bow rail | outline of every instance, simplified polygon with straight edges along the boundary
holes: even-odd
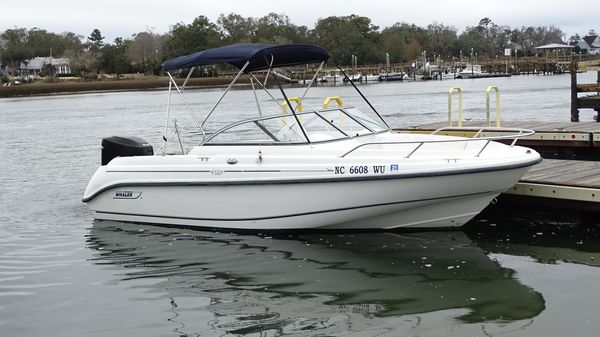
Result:
[[[411,150],[404,158],[409,158],[421,148],[425,144],[441,143],[478,142],[485,141],[485,143],[475,156],[475,157],[479,157],[491,141],[496,141],[501,140],[512,139],[510,146],[514,146],[516,142],[519,138],[530,136],[536,133],[534,130],[518,128],[501,128],[485,127],[481,128],[473,127],[443,127],[431,132],[432,135],[442,131],[476,131],[475,137],[471,138],[454,139],[434,140],[412,141],[377,142],[366,142],[358,145],[341,155],[340,158],[343,158],[366,146],[381,145],[416,144],[415,148]],[[486,130],[500,132],[513,132],[514,134],[483,137],[478,137]]]

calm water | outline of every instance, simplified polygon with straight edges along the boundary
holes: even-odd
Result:
[[[164,126],[167,93],[160,91],[98,94],[0,100],[0,283],[0,336],[346,336],[597,336],[600,325],[599,297],[600,293],[600,231],[595,224],[558,220],[552,214],[541,218],[483,215],[460,232],[390,233],[229,233],[94,221],[80,199],[86,184],[100,162],[100,138],[112,135],[137,135],[159,146]],[[361,88],[393,127],[445,120],[448,88],[459,84],[464,90],[465,118],[483,118],[486,87],[491,84],[500,86],[503,119],[569,121],[569,76],[527,76],[499,79],[409,83],[372,84]],[[358,96],[347,87],[320,87],[310,92],[304,105],[319,105],[323,97],[340,95],[348,105],[358,102]],[[229,95],[225,107],[244,117],[256,105],[247,90],[236,90]],[[187,92],[201,117],[219,97],[221,90]],[[186,115],[177,114],[186,136],[197,136]],[[582,112],[581,120],[592,120],[592,112]],[[592,74],[583,76],[582,82],[593,82]],[[303,89],[292,89],[291,96],[300,96]]]

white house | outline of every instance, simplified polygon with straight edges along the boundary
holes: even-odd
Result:
[[[42,57],[36,57],[31,59],[26,63],[21,63],[20,67],[18,71],[21,75],[39,75],[42,70],[44,66],[49,64],[54,66],[56,70],[56,75],[65,74],[71,74],[70,61],[68,58]]]
[[[584,37],[578,42],[576,46],[577,46],[582,50],[587,50],[587,53],[591,55],[596,55],[600,54],[600,36],[598,35],[589,35]]]

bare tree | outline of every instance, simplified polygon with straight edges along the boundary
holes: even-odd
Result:
[[[133,66],[147,74],[154,74],[161,63],[164,53],[164,48],[166,37],[162,35],[156,34],[149,30],[147,31],[136,34],[132,42],[128,47],[126,53]]]

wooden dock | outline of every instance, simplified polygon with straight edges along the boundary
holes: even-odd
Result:
[[[541,163],[535,166],[512,188],[505,192],[506,196],[522,203],[528,204],[535,203],[554,207],[567,208],[598,212],[600,211],[600,162],[591,161],[558,160],[552,159],[546,159]]]
[[[528,128],[536,131],[535,135],[520,139],[516,144],[536,149],[545,160],[534,167],[512,188],[503,194],[501,199],[510,202],[514,202],[520,205],[534,205],[600,212],[600,123],[595,122],[581,123],[572,122],[548,123],[532,121],[522,122],[503,122],[502,127],[519,128]],[[442,127],[448,126],[448,122],[442,122],[410,127],[405,129],[396,129],[397,131],[415,133],[429,133]],[[459,131],[442,131],[438,134],[468,137],[473,137],[476,132],[471,130]],[[486,121],[469,121],[463,123],[463,127],[483,127],[488,125]],[[480,137],[504,135],[509,133],[501,130],[483,132]]]

